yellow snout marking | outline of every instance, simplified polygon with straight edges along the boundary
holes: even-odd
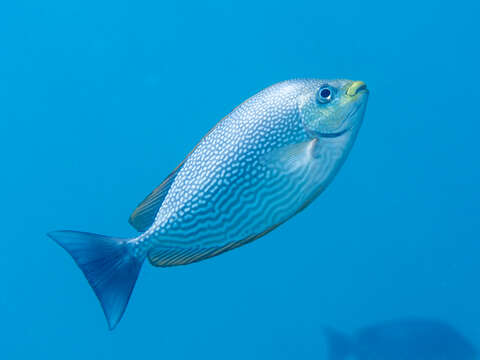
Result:
[[[358,92],[367,88],[365,83],[361,81],[354,81],[350,86],[348,89],[346,94],[349,96],[353,96],[357,94]]]

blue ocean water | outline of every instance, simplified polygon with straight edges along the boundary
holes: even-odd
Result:
[[[0,316],[1,358],[90,359],[326,359],[322,327],[327,325],[349,332],[376,321],[407,316],[426,316],[448,321],[480,348],[480,291],[477,285],[480,271],[480,176],[478,138],[480,128],[478,104],[480,75],[478,46],[480,5],[474,1],[403,1],[399,3],[380,1],[241,1],[176,2],[19,0],[0,4],[0,130],[2,217]],[[182,159],[216,122],[249,96],[278,81],[295,77],[348,78],[366,81],[371,93],[363,126],[347,162],[329,188],[308,209],[259,241],[218,257],[189,266],[163,269],[144,265],[123,321],[114,332],[109,332],[101,309],[85,278],[68,255],[45,235],[48,231],[65,228],[126,237],[136,234],[126,220],[135,207]]]

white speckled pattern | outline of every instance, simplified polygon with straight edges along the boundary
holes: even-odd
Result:
[[[342,90],[353,82],[346,80],[328,81],[312,80],[291,80],[276,84],[251,97],[218,123],[211,132],[204,137],[179,170],[150,228],[131,242],[138,256],[148,256],[153,265],[166,266],[190,263],[214,256],[260,237],[300,211],[325,188],[339,169],[352,145],[362,119],[367,96],[359,97],[355,111],[343,112],[355,115],[355,126],[339,136],[315,136],[308,127],[300,105],[307,103],[325,82]],[[322,106],[311,101],[310,106]],[[361,104],[361,111],[357,111]]]

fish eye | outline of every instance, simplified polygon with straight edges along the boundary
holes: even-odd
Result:
[[[318,91],[317,94],[317,101],[322,104],[324,104],[329,102],[332,100],[334,93],[334,89],[327,85],[323,85]]]

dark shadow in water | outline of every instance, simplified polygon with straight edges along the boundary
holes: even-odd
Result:
[[[328,359],[333,360],[353,359],[362,360],[471,360],[476,358],[477,352],[473,345],[460,333],[450,325],[439,320],[416,318],[407,318],[388,321],[368,326],[357,331],[351,336],[342,333],[330,327],[324,328],[324,334],[326,338]]]

